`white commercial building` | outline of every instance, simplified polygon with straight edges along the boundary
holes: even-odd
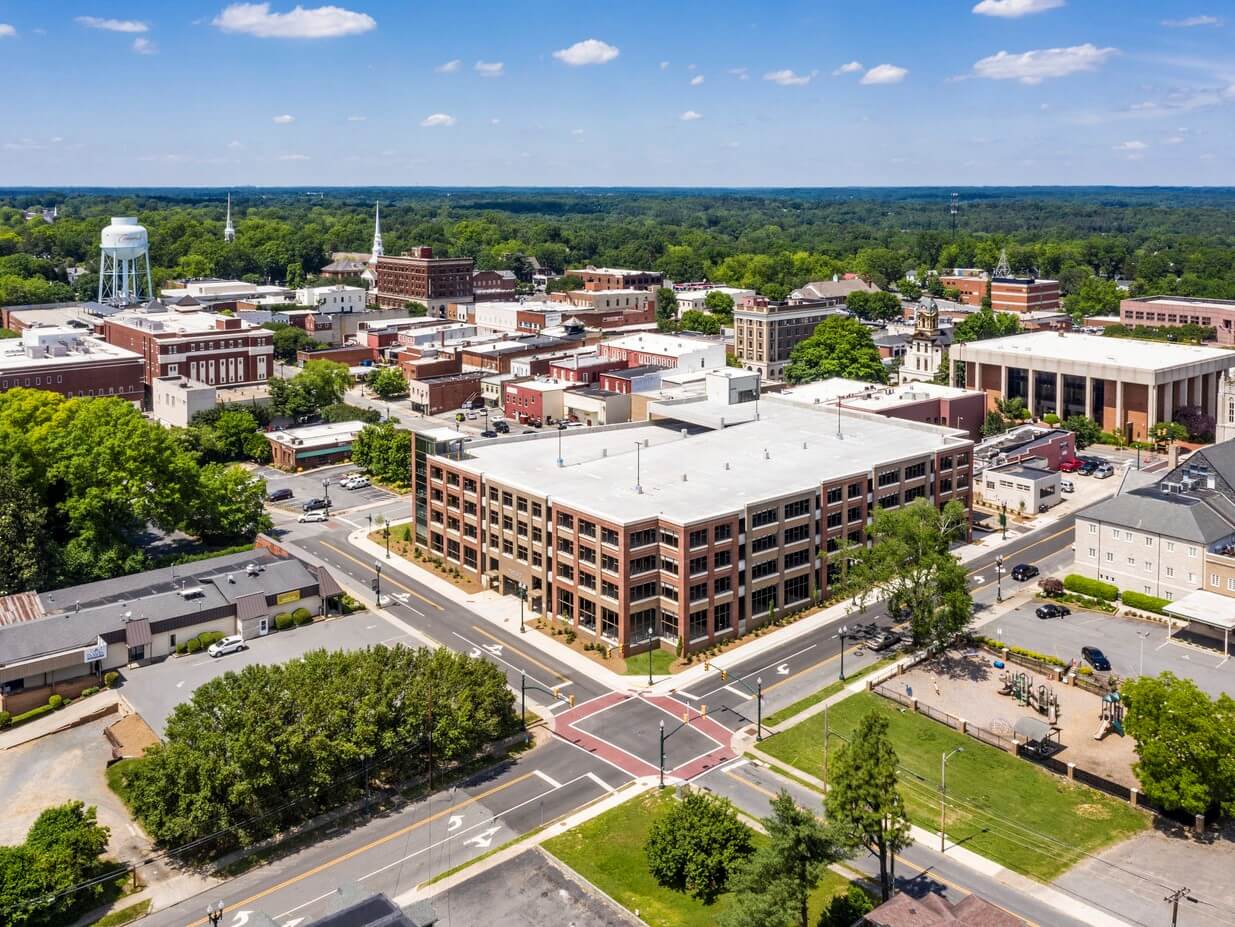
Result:
[[[1004,506],[1012,512],[1030,514],[1052,507],[1062,501],[1059,472],[1031,465],[1017,463],[988,469],[975,479],[977,497],[993,506]]]
[[[362,312],[366,310],[366,290],[361,287],[341,285],[301,288],[296,291],[295,302],[301,306],[315,308],[324,313]]]
[[[211,385],[190,380],[186,377],[175,375],[154,378],[151,385],[151,415],[165,425],[176,427],[187,427],[198,413],[215,408],[217,401],[216,389]]]
[[[622,337],[603,342],[598,347],[598,352],[601,357],[625,361],[630,366],[654,366],[670,368],[699,370],[726,367],[725,344],[723,340],[711,338],[694,338],[653,333],[642,333]]]

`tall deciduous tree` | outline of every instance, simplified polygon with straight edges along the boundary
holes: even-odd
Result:
[[[373,392],[381,399],[387,400],[408,394],[408,387],[407,380],[400,369],[396,367],[382,367],[374,370],[369,376],[368,383]]]
[[[1235,700],[1225,693],[1213,699],[1193,682],[1165,672],[1155,677],[1144,676],[1124,681],[1120,693],[1126,706],[1125,728],[1135,741],[1138,759],[1134,768],[1146,796],[1166,808],[1198,815],[1216,810],[1226,816],[1235,815]]]
[[[771,802],[771,814],[761,820],[769,840],[756,850],[734,881],[735,900],[720,921],[722,927],[785,927],[790,924],[808,927],[808,899],[828,865],[846,857],[846,844],[834,829],[827,826],[812,812],[797,805],[786,791],[782,790]]]
[[[89,884],[100,872],[109,834],[108,828],[97,825],[96,808],[84,806],[79,800],[43,810],[30,828],[24,843],[18,846],[0,846],[0,923],[17,927],[49,927],[70,922],[101,900],[105,887],[104,883]]]
[[[888,736],[888,720],[876,712],[871,712],[860,721],[851,741],[841,748],[831,763],[829,791],[825,797],[825,804],[830,821],[852,848],[865,848],[879,860],[881,895],[884,902],[890,897],[892,888],[890,874],[892,857],[911,843],[908,821],[897,785],[898,758]]]
[[[740,864],[751,854],[753,848],[751,830],[738,819],[736,810],[728,800],[701,791],[690,791],[671,806],[670,810],[652,824],[645,847],[650,872],[660,885],[689,893],[709,905],[726,890],[731,876]]]
[[[408,485],[411,481],[412,449],[410,432],[397,428],[390,421],[375,425],[367,425],[357,436],[353,444],[353,462],[381,481],[397,485]]]
[[[721,319],[717,316],[697,310],[689,310],[684,312],[680,320],[680,327],[686,331],[697,332],[707,335],[721,334],[722,328]]]
[[[673,329],[677,322],[678,300],[673,290],[667,287],[660,287],[655,292],[655,308],[657,324],[663,330]]]
[[[860,319],[876,321],[885,321],[900,318],[902,313],[899,297],[889,292],[856,290],[846,298],[847,309]]]
[[[20,480],[7,462],[0,462],[0,552],[0,596],[42,588],[54,573],[54,548],[48,526],[49,512],[39,495]]]
[[[833,377],[841,377],[883,383],[887,382],[887,374],[869,331],[856,319],[844,316],[831,316],[818,325],[811,336],[798,343],[792,350],[785,375],[790,382],[801,383]]]
[[[878,593],[886,596],[891,612],[909,611],[915,644],[944,646],[967,626],[972,617],[973,604],[968,588],[966,571],[950,552],[950,545],[966,537],[968,510],[957,500],[950,501],[941,510],[925,499],[917,499],[905,506],[876,509],[869,533],[871,544],[859,553],[853,580],[860,588],[859,598],[863,605],[867,596]]]
[[[265,484],[259,479],[255,480],[247,470],[236,465],[210,464],[202,468],[199,476],[197,501],[191,510],[186,527],[203,541],[210,544],[226,544],[252,540],[258,532],[269,528],[271,523],[264,510]]]
[[[967,317],[955,325],[953,332],[953,340],[958,343],[964,343],[1014,335],[1021,331],[1021,324],[1014,313],[994,312],[987,306]]]
[[[311,360],[306,363],[301,371],[289,379],[271,379],[269,385],[272,408],[276,413],[291,416],[301,416],[318,412],[324,407],[341,402],[350,382],[350,374],[346,365],[328,360]]]

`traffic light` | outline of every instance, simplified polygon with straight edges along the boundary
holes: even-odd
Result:
[[[557,700],[561,698],[560,691],[560,687],[554,687],[552,690],[553,699]]]
[[[575,706],[575,695],[571,693],[568,697],[569,706],[572,708]]]
[[[722,680],[727,682],[728,678],[728,673],[726,669],[721,669],[721,676]]]
[[[710,661],[706,660],[705,661],[704,666],[705,672],[711,671],[710,670]]]

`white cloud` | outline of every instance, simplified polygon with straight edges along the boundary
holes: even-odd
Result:
[[[434,113],[422,120],[420,124],[423,127],[445,127],[452,126],[456,123],[456,119],[452,115],[441,113]]]
[[[1181,144],[1187,140],[1181,135],[1174,135],[1163,139],[1163,144],[1172,145]]]
[[[281,114],[272,118],[272,120],[275,124],[282,125],[292,124],[295,120],[295,117],[290,114]]]
[[[570,66],[596,65],[606,63],[618,57],[620,52],[618,48],[595,38],[590,38],[574,44],[567,48],[553,52],[553,57]]]
[[[132,44],[132,49],[135,53],[143,55],[153,55],[158,53],[158,47],[156,43],[145,37],[140,36],[135,38]]]
[[[864,66],[859,62],[854,60],[840,66],[832,71],[833,76],[837,76],[845,74],[860,72],[864,70]]]
[[[15,28],[11,24],[5,23],[0,23],[0,38],[7,38],[16,37],[17,33]]]
[[[474,70],[482,77],[489,78],[501,77],[504,72],[504,62],[493,62],[477,61],[474,66]]]
[[[682,113],[679,118],[683,121],[695,121],[702,118],[701,114],[693,110],[689,110]]]
[[[1166,27],[1173,28],[1186,28],[1206,26],[1221,26],[1223,21],[1220,18],[1209,15],[1198,15],[1185,18],[1163,20],[1161,24]]]
[[[121,20],[88,16],[79,16],[74,19],[78,24],[90,28],[123,33],[143,33],[148,31],[149,27],[146,22],[135,20]]]
[[[585,134],[585,130],[582,128],[575,128],[570,131],[573,136],[581,136]]]
[[[763,79],[769,81],[776,83],[782,86],[803,86],[809,84],[812,79],[817,75],[818,71],[813,71],[809,74],[803,75],[799,75],[789,68],[776,71],[770,72],[764,74]]]
[[[231,3],[211,23],[224,32],[245,34],[263,38],[304,39],[332,38],[365,33],[375,28],[377,23],[370,15],[331,5],[308,9],[298,5],[286,13],[271,12],[269,3]]]
[[[283,161],[307,161],[311,159],[308,155],[297,153],[292,153],[288,154],[279,155],[278,160]]]
[[[1143,151],[1150,147],[1148,144],[1142,141],[1136,140],[1125,141],[1115,146],[1114,149],[1120,151],[1132,152]]]
[[[865,85],[883,85],[899,83],[908,75],[908,69],[890,64],[880,64],[867,71],[859,82]]]
[[[438,73],[456,73],[460,68],[462,63],[461,59],[453,59],[436,67],[435,70]]]
[[[356,123],[361,122],[367,121],[367,116],[361,115],[351,115],[347,117],[347,121]]]
[[[1005,18],[1018,18],[1028,15],[1044,12],[1064,6],[1065,0],[982,0],[971,9],[974,14]]]
[[[494,126],[500,125],[501,121],[499,118],[495,117],[490,119],[490,124]]]
[[[735,68],[728,69],[727,73],[740,80],[749,80],[749,72],[747,67],[737,67]]]
[[[1036,50],[1014,55],[1002,50],[975,63],[974,72],[977,77],[996,80],[1017,80],[1025,84],[1037,84],[1046,79],[1062,77],[1081,72],[1096,70],[1119,50],[1112,48],[1099,48],[1090,43],[1076,46]]]
[[[690,84],[692,86],[698,86],[704,83],[705,79],[703,75],[697,75],[691,79]]]
[[[670,63],[668,60],[659,62],[659,66],[660,70],[666,70],[670,67]]]

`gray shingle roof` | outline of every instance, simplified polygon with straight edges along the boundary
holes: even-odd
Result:
[[[1161,535],[1199,543],[1209,544],[1235,533],[1235,524],[1219,512],[1235,515],[1235,508],[1223,497],[1214,493],[1199,492],[1187,493],[1169,493],[1150,487],[1132,490],[1094,504],[1078,513],[1078,517],[1138,530],[1150,530]]]

